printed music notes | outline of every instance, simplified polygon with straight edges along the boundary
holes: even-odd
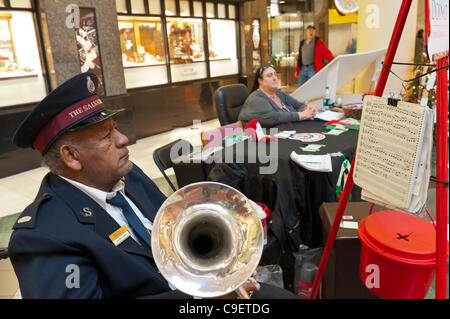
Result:
[[[363,199],[395,209],[411,213],[421,213],[425,205],[431,169],[431,152],[432,144],[433,112],[427,107],[405,102],[398,102],[396,106],[389,105],[387,99],[373,96],[365,96],[353,175],[355,184],[361,187]]]

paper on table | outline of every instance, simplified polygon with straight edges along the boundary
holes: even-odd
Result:
[[[332,172],[332,168],[331,157],[329,154],[323,155],[299,155],[293,151],[290,155],[291,160],[303,167],[309,170],[314,171],[328,172]]]
[[[316,114],[315,119],[323,120],[324,121],[328,122],[334,120],[338,120],[344,117],[344,114],[339,112],[329,111],[325,111]]]
[[[343,228],[354,229],[358,229],[358,222],[347,221],[343,221],[340,223],[340,227]]]
[[[314,152],[319,151],[321,147],[325,146],[326,145],[314,144],[310,144],[305,147],[301,147],[302,150],[306,152]]]
[[[326,132],[323,134],[333,135],[337,136],[345,132],[345,130],[336,129],[332,129],[334,130],[331,130],[327,132]]]
[[[290,137],[297,132],[295,131],[282,131],[278,133],[275,136],[275,137],[283,139],[286,139]]]

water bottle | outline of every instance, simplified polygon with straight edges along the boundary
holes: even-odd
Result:
[[[315,278],[318,268],[315,264],[308,262],[307,262],[302,265],[300,272],[300,275],[297,282],[297,294],[300,299],[308,299],[310,296]]]
[[[323,101],[323,110],[325,111],[329,110],[330,99],[330,95],[329,88],[330,87],[326,86],[325,91],[325,93]]]

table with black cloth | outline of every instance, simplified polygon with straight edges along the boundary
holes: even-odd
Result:
[[[297,251],[300,244],[306,245],[312,248],[322,246],[322,223],[318,213],[320,206],[323,202],[336,202],[336,185],[340,172],[343,160],[343,156],[331,156],[333,169],[332,173],[310,171],[298,165],[290,159],[290,155],[293,150],[298,154],[310,154],[319,155],[336,153],[341,152],[351,163],[356,148],[358,131],[354,130],[349,130],[338,136],[326,135],[325,139],[311,144],[319,144],[326,145],[316,152],[304,152],[301,148],[307,144],[297,140],[285,139],[280,139],[266,143],[258,143],[246,141],[231,146],[233,150],[228,149],[214,154],[215,161],[191,163],[184,162],[175,164],[174,169],[179,187],[203,180],[207,180],[226,184],[239,190],[253,201],[266,204],[272,212],[268,225],[268,242],[264,249],[263,255],[260,264],[279,264],[283,269],[285,288],[292,288],[294,272],[294,260],[293,252]],[[276,128],[280,131],[295,131],[299,133],[321,133],[327,131],[323,121],[308,121],[280,125]],[[261,174],[260,168],[269,168],[268,159],[277,163],[278,167],[274,173],[266,174]],[[262,153],[268,158],[261,157],[262,161],[256,155],[256,161],[249,159],[254,159],[255,148],[263,147]],[[355,186],[352,190],[352,200],[360,200],[360,189]],[[270,143],[278,143],[278,151],[270,154]],[[232,163],[226,156],[228,151],[234,155]]]

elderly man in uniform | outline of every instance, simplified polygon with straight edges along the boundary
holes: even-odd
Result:
[[[152,222],[160,206],[166,198],[157,187],[137,166],[130,162],[127,148],[128,138],[118,131],[112,117],[121,110],[108,110],[96,94],[98,80],[93,73],[82,73],[69,80],[54,90],[34,108],[21,124],[14,135],[14,143],[21,147],[32,147],[43,155],[43,164],[49,167],[50,171],[44,178],[39,191],[33,203],[25,209],[16,222],[9,246],[10,258],[19,281],[22,298],[190,298],[177,290],[172,290],[157,268],[152,257],[151,239]],[[258,283],[250,282],[243,285],[250,292],[256,291],[254,296],[267,297]],[[291,296],[281,291],[278,296],[282,298]],[[225,297],[236,297],[234,293]]]

